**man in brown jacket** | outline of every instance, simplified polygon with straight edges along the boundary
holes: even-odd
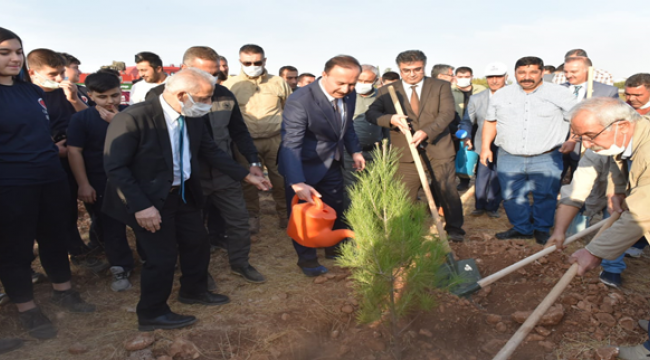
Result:
[[[463,241],[465,232],[462,228],[463,220],[462,204],[455,185],[455,153],[448,127],[455,117],[455,105],[449,82],[423,76],[427,58],[424,53],[418,50],[412,50],[399,53],[396,60],[403,80],[391,84],[395,90],[406,115],[397,115],[387,86],[382,87],[378,92],[377,98],[366,113],[366,121],[394,130],[391,137],[391,144],[401,150],[401,155],[398,172],[402,177],[411,198],[415,202],[421,183],[406,138],[398,132],[409,131],[409,122],[414,131],[413,143],[416,147],[425,144],[427,159],[431,164],[434,174],[430,174],[433,179],[433,195],[444,210],[447,231],[449,238],[455,241]]]
[[[622,254],[642,236],[650,237],[650,210],[647,203],[650,198],[650,173],[648,169],[650,162],[650,120],[640,115],[631,107],[617,99],[600,97],[586,100],[577,105],[573,110],[571,125],[573,133],[582,138],[584,146],[603,156],[612,156],[610,167],[610,181],[614,188],[614,194],[609,195],[610,210],[621,213],[620,218],[597,238],[592,240],[585,248],[577,251],[571,255],[570,262],[579,264],[578,274],[582,275],[598,266],[602,259],[613,260]],[[619,358],[631,360],[646,359],[650,354],[650,341],[634,347],[620,347]]]
[[[284,106],[288,97],[292,92],[285,80],[278,76],[269,75],[265,68],[266,60],[264,51],[260,46],[248,44],[242,47],[239,53],[242,69],[239,75],[230,77],[222,84],[235,95],[245,122],[263,164],[251,163],[240,153],[236,154],[237,159],[243,166],[265,166],[268,172],[269,179],[273,186],[272,192],[279,220],[279,226],[284,229],[287,225],[287,215],[284,188],[284,179],[278,171],[277,164],[277,157],[281,140],[280,131]],[[260,224],[259,216],[260,212],[260,204],[257,189],[244,183],[243,188],[249,214],[250,229],[252,234],[259,232]]]

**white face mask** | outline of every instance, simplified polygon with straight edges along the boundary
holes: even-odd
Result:
[[[183,116],[195,118],[201,117],[209,113],[211,109],[212,104],[196,103],[188,92],[187,94],[190,104],[186,104],[179,100],[181,107],[181,113]]]
[[[53,89],[57,89],[60,87],[60,83],[59,83],[48,78],[36,72],[33,73],[39,78],[39,81],[40,85],[46,88]]]
[[[616,124],[616,128],[615,132],[614,141],[611,147],[607,149],[602,148],[598,150],[595,150],[593,146],[592,149],[596,154],[603,156],[614,156],[622,153],[626,150],[624,149],[626,148],[617,146],[616,143],[618,128],[618,124]],[[625,134],[623,143],[625,143],[627,139],[626,138],[626,134]]]
[[[357,93],[364,95],[369,94],[373,89],[373,84],[369,83],[361,83],[357,82],[355,86],[355,89]]]
[[[244,73],[250,77],[257,77],[261,75],[264,71],[264,67],[262,66],[256,66],[252,65],[247,67],[242,65],[242,70],[243,68]]]
[[[471,85],[471,79],[469,78],[457,78],[457,87],[463,88],[467,87]]]
[[[641,109],[639,110],[650,108],[650,101],[644,105],[638,109]]]

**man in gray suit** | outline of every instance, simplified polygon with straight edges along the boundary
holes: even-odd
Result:
[[[561,85],[569,88],[576,98],[581,100],[587,97],[588,68],[592,66],[591,60],[586,57],[576,56],[565,58],[564,70],[567,81]],[[581,149],[581,144],[570,139],[561,147],[560,151],[565,155],[563,157],[564,167],[562,175],[563,180],[570,167],[572,172],[576,170],[580,159]],[[598,82],[593,81],[593,88],[592,97],[609,97],[619,99],[618,88]]]
[[[489,100],[494,93],[506,85],[507,77],[507,68],[505,64],[498,62],[494,62],[487,66],[485,72],[489,91],[483,91],[470,97],[467,109],[460,124],[460,130],[465,130],[468,134],[472,134],[472,130],[475,125],[478,127],[475,137],[475,143],[472,144],[471,136],[463,140],[469,150],[473,150],[480,154],[482,144],[481,140],[485,118],[487,111]],[[497,162],[497,154],[498,148],[492,143],[493,161],[486,166],[478,162],[475,186],[475,210],[470,214],[473,216],[480,216],[487,213],[489,217],[496,218],[500,217],[498,210],[501,200],[501,190],[496,170]]]

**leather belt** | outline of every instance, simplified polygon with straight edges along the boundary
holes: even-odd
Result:
[[[559,146],[556,147],[551,149],[540,154],[532,155],[520,155],[523,157],[533,157],[542,155],[550,153],[555,151],[561,147]]]

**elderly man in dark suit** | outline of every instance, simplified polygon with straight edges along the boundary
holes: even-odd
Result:
[[[196,317],[174,314],[166,303],[171,292],[176,261],[179,256],[182,275],[178,301],[188,304],[221,305],[229,302],[229,297],[207,291],[207,269],[210,253],[210,247],[201,214],[204,201],[199,175],[199,157],[206,159],[211,165],[234,179],[247,181],[264,190],[270,185],[267,180],[250,174],[214,143],[200,118],[210,110],[215,80],[209,73],[189,67],[168,80],[164,93],[158,97],[130,107],[113,118],[107,132],[104,156],[104,164],[108,180],[103,210],[109,215],[131,226],[147,257],[141,276],[141,297],[137,309],[140,331],[180,328],[196,322]]]
[[[463,241],[465,232],[462,228],[463,220],[462,204],[456,188],[455,179],[455,152],[448,126],[455,118],[455,105],[449,82],[424,76],[424,69],[426,65],[426,55],[417,49],[399,53],[396,60],[403,80],[391,84],[395,90],[406,115],[397,115],[387,85],[380,89],[376,99],[365,115],[369,122],[398,131],[409,131],[409,124],[415,132],[413,136],[413,144],[417,146],[426,143],[426,155],[433,168],[433,190],[434,196],[443,208],[446,222],[445,230],[453,241]],[[411,198],[415,202],[421,183],[406,138],[400,134],[394,133],[391,139],[391,145],[402,150],[398,172],[402,177]]]
[[[288,212],[292,211],[290,203],[295,193],[301,201],[313,202],[312,196],[322,197],[323,202],[332,207],[338,214],[334,229],[346,228],[342,219],[344,185],[342,173],[344,150],[351,154],[357,171],[364,170],[365,162],[360,145],[352,124],[356,100],[354,87],[361,72],[361,67],[358,61],[350,56],[341,55],[330,59],[326,64],[322,77],[289,97],[284,109],[281,133],[282,139],[279,154],[279,171],[285,177]],[[298,265],[306,276],[317,276],[329,270],[318,263],[316,249],[304,247],[294,241],[294,246],[299,257]],[[326,248],[326,257],[333,259],[336,255],[336,248]]]

